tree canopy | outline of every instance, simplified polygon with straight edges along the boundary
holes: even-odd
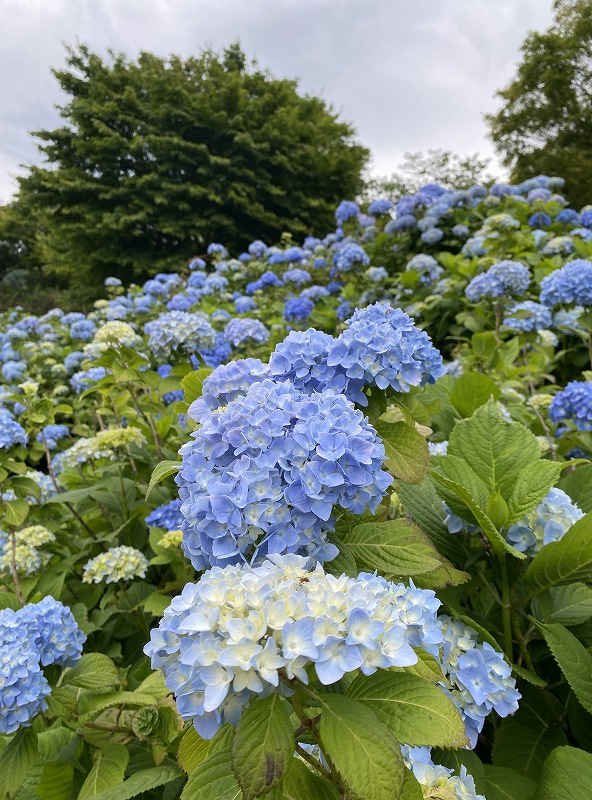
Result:
[[[541,173],[560,175],[566,178],[566,192],[573,205],[580,206],[589,198],[589,185],[592,170],[592,0],[556,0],[554,22],[546,32],[530,32],[522,46],[522,58],[515,77],[506,88],[497,93],[504,103],[498,112],[487,116],[492,138],[506,166],[510,168],[512,180],[518,182]]]
[[[342,121],[321,98],[299,94],[296,80],[277,79],[247,60],[238,43],[219,53],[208,50],[186,60],[174,55],[164,59],[143,51],[135,61],[111,51],[107,60],[83,46],[68,50],[66,68],[53,71],[69,102],[59,109],[65,125],[54,130],[35,131],[46,165],[32,166],[20,183],[16,210],[36,220],[38,252],[48,272],[78,280],[83,276],[97,283],[111,273],[128,279],[171,266],[202,252],[212,239],[238,248],[258,237],[273,243],[287,229],[295,235],[325,231],[331,226],[335,207],[342,198],[355,196],[363,186],[362,172],[370,153],[357,142],[353,126]]]

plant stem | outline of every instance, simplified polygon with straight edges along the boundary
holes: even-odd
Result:
[[[504,651],[512,663],[513,661],[512,617],[511,594],[507,561],[507,557],[504,553],[500,560],[502,587],[502,616],[504,640]]]

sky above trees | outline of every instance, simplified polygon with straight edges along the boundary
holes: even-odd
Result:
[[[52,0],[0,0],[4,22],[3,45],[0,51],[0,108],[0,202],[7,201],[15,188],[20,163],[39,163],[40,158],[29,130],[57,127],[59,118],[54,106],[64,100],[50,67],[63,67],[65,56],[64,43],[84,42],[97,52],[111,48],[133,57],[142,49],[164,56],[172,52],[188,57],[207,45],[217,49],[239,39],[244,51],[277,76],[299,78],[302,91],[323,96],[346,119],[357,127],[361,141],[373,151],[372,172],[384,175],[396,169],[405,152],[442,148],[465,154],[477,152],[493,158],[493,150],[482,115],[499,107],[494,94],[513,77],[521,43],[528,30],[546,28],[552,20],[552,0],[303,0]]]

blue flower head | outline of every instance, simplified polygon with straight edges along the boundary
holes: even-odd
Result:
[[[582,259],[576,259],[568,263],[563,267],[546,276],[541,282],[540,302],[550,307],[560,304],[570,304],[574,303],[585,306],[592,306],[592,262]]]
[[[289,322],[296,322],[298,323],[308,319],[314,310],[314,304],[311,300],[301,297],[295,297],[287,300],[284,307],[284,318]]]
[[[549,409],[549,418],[554,422],[558,423],[567,420],[571,420],[579,431],[592,431],[592,382],[572,381],[566,385],[564,390],[555,395]]]
[[[384,198],[380,198],[375,200],[369,205],[368,209],[368,213],[375,215],[382,215],[386,214],[391,211],[394,207],[393,203],[389,200]]]
[[[0,407],[0,448],[9,448],[16,445],[26,445],[28,438],[24,429],[19,423],[15,421],[13,416],[7,408]]]
[[[362,268],[368,266],[370,262],[370,258],[358,243],[349,242],[337,249],[332,258],[335,272],[337,273],[350,271],[357,267]]]
[[[529,332],[545,329],[549,329],[553,323],[552,313],[547,307],[539,303],[532,301],[526,301],[517,303],[508,309],[508,314],[503,321],[504,325],[518,331]]]
[[[183,520],[183,516],[180,509],[181,503],[180,499],[175,499],[156,508],[144,519],[147,526],[156,527],[169,531],[180,530]]]
[[[248,358],[229,362],[228,364],[217,367],[204,381],[202,389],[202,395],[191,404],[188,410],[189,416],[197,422],[202,422],[215,411],[240,397],[244,396],[253,383],[258,383],[268,376],[268,365],[263,363],[258,359]]]
[[[214,346],[216,341],[216,332],[204,314],[179,311],[170,311],[145,324],[144,332],[149,335],[148,345],[156,357],[162,359],[168,359],[175,351],[180,351],[186,354],[194,353],[201,348]]]
[[[489,268],[485,273],[481,273],[471,280],[465,291],[466,298],[472,302],[477,302],[482,298],[490,299],[507,298],[522,294],[527,291],[530,281],[530,274],[528,268],[519,262],[504,260]]]
[[[352,201],[343,200],[339,204],[335,212],[335,218],[338,225],[341,225],[348,220],[358,215],[360,211],[358,204]]]
[[[233,318],[226,326],[224,332],[226,339],[233,347],[237,347],[249,341],[253,341],[259,344],[265,344],[269,337],[270,333],[263,323],[258,320],[250,318]]]

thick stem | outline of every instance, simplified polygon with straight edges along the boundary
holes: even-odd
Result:
[[[512,663],[513,661],[512,617],[511,590],[509,579],[507,560],[507,556],[503,555],[500,560],[502,587],[502,617],[504,640],[504,651]]]

